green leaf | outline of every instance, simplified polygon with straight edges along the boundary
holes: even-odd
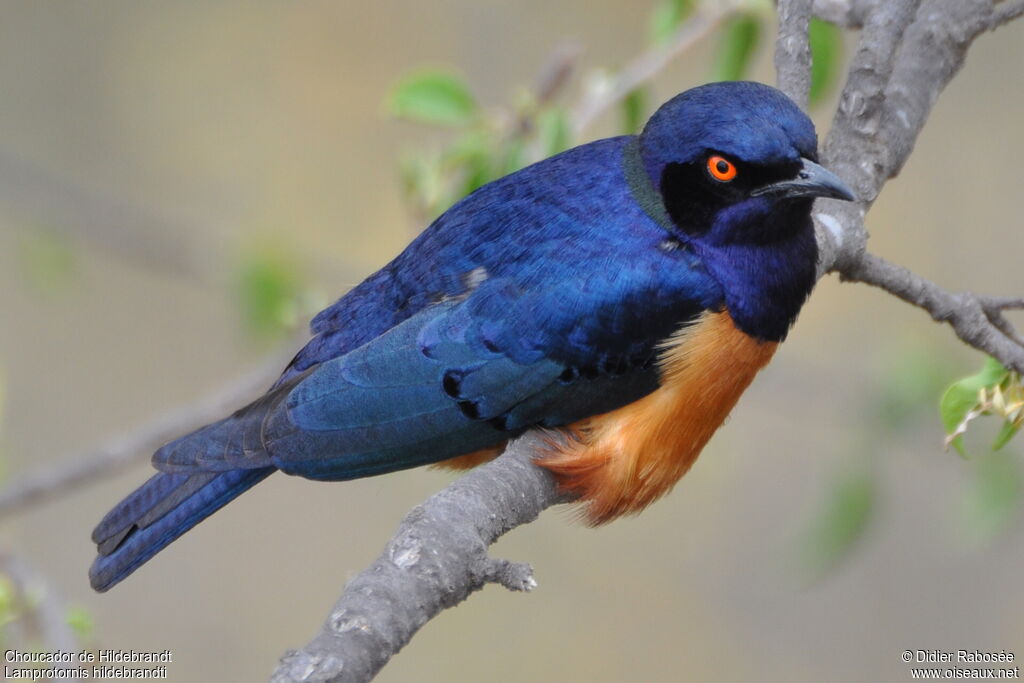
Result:
[[[978,404],[979,390],[997,385],[1007,378],[1009,371],[993,358],[987,358],[981,371],[974,375],[960,379],[947,388],[940,401],[940,413],[947,435],[952,435]],[[966,456],[961,436],[959,435],[950,442],[962,456]]]
[[[663,0],[655,6],[650,18],[649,29],[650,42],[655,45],[664,45],[683,22],[692,12],[694,8],[694,0]]]
[[[809,41],[812,57],[811,80],[809,94],[809,103],[813,105],[818,103],[826,96],[838,78],[842,55],[842,31],[834,24],[812,17],[809,26]]]
[[[861,538],[868,527],[874,507],[877,494],[877,483],[872,473],[864,468],[839,475],[832,485],[832,489],[823,509],[815,516],[813,525],[804,540],[803,555],[806,566],[813,574],[822,574],[832,567],[848,553],[857,540]]]
[[[390,113],[398,117],[422,123],[455,126],[463,125],[471,121],[477,111],[477,105],[467,86],[459,76],[447,71],[430,69],[419,71],[407,76],[395,86],[388,100],[387,107]]]
[[[762,27],[760,17],[752,13],[744,13],[728,21],[722,31],[712,65],[712,80],[719,81],[741,80],[746,77],[759,42]]]
[[[640,132],[647,118],[647,107],[648,93],[645,88],[636,88],[626,95],[621,102],[622,124],[623,134],[629,135],[636,134]]]
[[[1004,530],[1015,519],[1020,507],[1022,492],[1022,473],[1016,457],[1006,451],[987,455],[977,459],[973,480],[961,501],[962,517],[970,534],[979,540],[990,540]]]
[[[88,640],[95,633],[95,628],[94,619],[87,609],[82,606],[72,606],[67,609],[65,618],[68,625],[81,641]]]
[[[302,280],[298,266],[285,249],[264,248],[250,249],[243,253],[240,265],[235,275],[235,290],[245,326],[256,337],[277,337],[296,325],[301,306],[300,302],[303,292]]]
[[[561,108],[550,108],[542,112],[538,118],[539,137],[542,151],[545,156],[551,156],[566,150],[571,144],[571,137],[568,116],[565,110]]]

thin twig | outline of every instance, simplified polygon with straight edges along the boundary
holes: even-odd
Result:
[[[983,298],[980,303],[990,323],[1005,336],[1020,347],[1024,349],[1024,337],[1006,318],[1001,309],[989,307]]]
[[[650,49],[632,60],[610,80],[598,79],[584,93],[581,99],[572,111],[570,126],[575,139],[579,139],[584,131],[594,120],[637,88],[651,80],[676,58],[712,32],[724,20],[739,8],[736,3],[721,0],[700,5],[693,16],[683,23],[664,45]]]
[[[1018,307],[1020,300],[986,298],[968,292],[952,293],[905,268],[869,253],[865,252],[859,260],[848,265],[841,273],[841,279],[860,282],[881,288],[906,302],[926,310],[936,321],[949,323],[958,337],[966,343],[996,358],[1006,366],[1024,373],[1024,343],[1005,319],[1005,328],[993,320],[993,316],[1001,317],[1001,310]]]
[[[0,148],[0,207],[17,221],[30,225],[41,225],[83,245],[94,248],[152,272],[163,273],[205,288],[222,289],[228,282],[229,245],[213,240],[200,244],[190,237],[223,233],[212,223],[199,222],[152,209],[66,179]],[[319,254],[307,254],[303,259],[319,279],[332,284],[363,279],[358,268],[340,262],[336,254],[328,259]]]
[[[159,416],[126,433],[116,436],[97,449],[61,459],[55,464],[19,478],[0,491],[0,518],[23,510],[27,507],[46,501],[66,491],[106,477],[147,459],[155,449],[170,440],[222,417],[248,402],[265,390],[279,374],[288,356],[275,354],[257,369],[204,397],[187,405]]]
[[[219,285],[213,275],[218,271],[208,257],[207,250],[200,249],[182,235],[216,232],[208,226],[198,225],[192,229],[173,219],[64,179],[5,150],[0,150],[0,204],[17,218],[32,224],[39,224],[153,271],[164,273],[205,286]]]
[[[582,47],[575,39],[559,45],[551,54],[545,62],[536,77],[533,91],[536,101],[540,105],[547,104],[559,94],[569,81],[575,70],[582,52]]]

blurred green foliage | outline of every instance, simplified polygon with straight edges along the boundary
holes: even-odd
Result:
[[[80,645],[85,646],[94,633],[94,621],[92,616],[84,607],[76,606],[64,610],[64,625],[48,623],[47,610],[60,609],[60,605],[54,603],[55,597],[43,579],[32,574],[26,575],[25,567],[21,567],[16,574],[0,571],[0,649],[13,648],[31,651],[52,650],[54,646],[53,640],[63,641],[72,634]],[[0,556],[3,561],[15,563],[16,559],[9,556]]]
[[[78,605],[73,605],[67,608],[65,620],[80,642],[85,643],[92,639],[95,632],[95,621],[92,615],[84,606]]]
[[[932,409],[935,395],[941,390],[944,375],[943,362],[936,354],[923,351],[919,342],[904,350],[897,350],[885,359],[886,375],[876,383],[876,394],[854,413],[863,426],[861,442],[847,446],[849,451],[841,468],[825,486],[826,494],[822,502],[814,511],[799,541],[798,550],[802,570],[813,579],[820,579],[840,566],[871,528],[881,497],[879,478],[882,466],[875,454],[884,452],[883,443],[889,442]]]
[[[452,139],[440,149],[407,154],[400,162],[401,186],[416,225],[433,220],[460,198],[487,183],[535,161],[566,150],[574,144],[569,109],[557,103],[557,94],[545,93],[541,102],[534,93],[526,93],[500,110],[488,111],[479,106],[470,86],[451,68],[418,69],[398,81],[384,104],[385,110],[395,117],[420,124],[443,127],[454,132]],[[711,68],[713,80],[738,80],[748,77],[766,23],[773,15],[769,4],[755,0],[750,0],[717,30],[717,46]],[[810,26],[810,41],[814,59],[810,97],[812,104],[820,101],[836,80],[840,71],[843,49],[840,29],[815,19]],[[649,42],[652,50],[665,49],[671,37],[699,10],[694,0],[663,0],[655,5],[649,18]],[[642,84],[617,102],[622,134],[637,134],[650,114],[649,88]]]
[[[692,13],[694,9],[694,0],[662,0],[655,7],[650,16],[648,29],[650,42],[655,45],[664,45],[680,26]]]
[[[426,74],[418,72],[403,79],[393,92],[385,106],[393,115],[421,124],[444,126],[456,130],[453,139],[440,150],[407,154],[399,163],[401,186],[417,223],[429,222],[462,197],[485,184],[515,171],[536,160],[565,150],[573,144],[567,110],[551,102],[539,102],[534,95],[528,93],[520,97],[503,111],[485,112],[478,108],[468,85],[452,72],[431,71]]]
[[[233,278],[233,284],[244,327],[257,339],[276,339],[295,328],[305,308],[302,304],[308,290],[296,257],[288,249],[263,245],[244,247]]]
[[[887,372],[878,382],[876,395],[865,412],[872,432],[886,438],[906,429],[911,422],[922,417],[929,418],[928,429],[933,427],[935,397],[942,394],[948,380],[947,358],[938,351],[927,347],[921,341],[917,341],[889,355],[886,360]]]
[[[620,108],[622,119],[621,131],[625,134],[640,134],[648,116],[648,106],[649,94],[647,89],[642,87],[635,89],[623,98]]]
[[[843,51],[843,41],[842,30],[835,25],[812,17],[809,26],[809,43],[812,55],[811,83],[809,93],[809,103],[811,107],[820,103],[829,93],[841,74]]]
[[[810,525],[801,542],[801,556],[803,567],[814,578],[821,577],[840,563],[864,535],[874,514],[878,493],[878,481],[874,470],[865,467],[862,461],[836,477],[829,487],[823,505],[814,516]]]
[[[898,354],[885,363],[891,369],[880,382],[877,397],[863,407],[864,442],[852,452],[849,464],[833,481],[823,504],[814,514],[808,530],[801,539],[800,553],[804,568],[818,578],[839,565],[868,530],[880,497],[876,472],[884,463],[874,455],[884,451],[882,443],[891,443],[900,432],[909,430],[928,414],[934,415],[934,397],[943,391],[948,364],[942,356],[917,346]],[[976,541],[990,541],[1008,529],[1018,519],[1024,498],[1024,474],[1018,456],[1000,450],[1019,429],[1024,418],[1024,395],[1019,376],[992,359],[987,359],[980,372],[954,382],[943,394],[940,413],[951,443],[964,455],[963,436],[968,424],[984,414],[1001,417],[1002,425],[988,453],[974,460],[969,482],[960,495],[958,517],[965,536]]]
[[[763,20],[760,14],[750,12],[744,12],[726,22],[725,26],[721,29],[716,50],[711,65],[711,81],[731,81],[744,79],[748,73],[760,41]]]
[[[15,600],[16,591],[12,581],[5,575],[0,574],[0,615],[7,615],[12,611]],[[0,626],[6,623],[6,619],[2,616],[0,616]]]
[[[550,156],[569,149],[572,145],[572,137],[567,113],[563,108],[551,107],[543,110],[538,117],[540,145],[543,155]]]
[[[967,537],[982,542],[991,541],[1007,530],[1018,517],[1021,506],[1024,478],[1018,456],[1005,451],[988,454],[977,459],[971,482],[962,495],[960,503],[960,514]]]

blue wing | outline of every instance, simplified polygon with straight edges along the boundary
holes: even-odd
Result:
[[[532,292],[517,292],[508,281],[486,281],[463,299],[432,305],[355,350],[311,368],[289,380],[248,409],[203,432],[200,444],[188,436],[159,450],[153,463],[166,472],[206,472],[274,466],[288,473],[315,479],[349,479],[426,464],[497,444],[533,426],[559,426],[630,402],[656,389],[655,346],[642,335],[623,329],[610,344],[602,324],[611,315],[593,304],[605,298],[597,295],[586,306],[557,286]],[[677,325],[703,309],[693,301],[678,311]],[[547,306],[554,306],[561,315],[537,315]],[[605,283],[591,291],[608,291]]]
[[[281,408],[268,417],[263,430],[272,463],[286,472],[316,479],[349,479],[425,464],[497,444],[533,425],[557,426],[643,396],[658,385],[650,352],[615,359],[616,377],[591,369],[598,356],[580,354],[576,359],[586,366],[584,375],[577,365],[517,346],[503,348],[500,341],[487,335],[490,328],[473,315],[470,303],[439,304],[415,316],[370,343],[342,357],[323,364],[290,391]],[[614,392],[606,385],[619,384]]]

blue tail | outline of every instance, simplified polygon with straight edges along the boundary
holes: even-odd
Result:
[[[103,592],[122,580],[170,543],[211,514],[272,473],[276,468],[272,466],[221,472],[175,473],[157,473],[106,515],[93,532],[92,538],[97,544],[99,553],[90,570],[90,583],[95,590]]]

